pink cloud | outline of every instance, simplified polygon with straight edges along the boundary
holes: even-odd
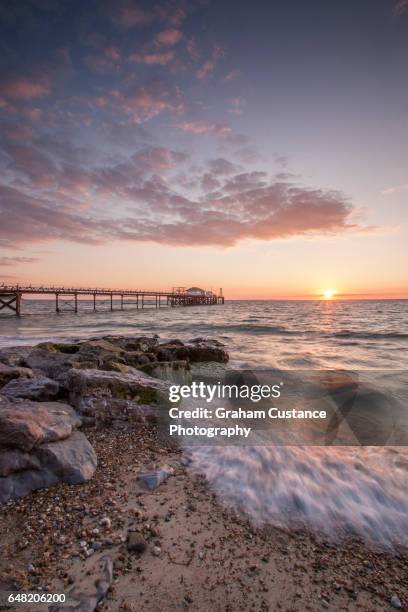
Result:
[[[402,15],[408,8],[408,0],[397,0],[395,3],[393,11],[395,15]]]
[[[118,26],[122,28],[127,29],[137,26],[145,25],[150,19],[149,15],[140,7],[127,3],[122,3],[118,6],[115,6],[112,13],[112,21]]]
[[[3,96],[14,99],[23,99],[21,100],[43,97],[50,93],[50,86],[48,80],[44,78],[41,79],[37,79],[25,77],[16,77],[5,82],[0,88],[0,92]]]
[[[407,184],[403,184],[391,187],[384,190],[383,190],[382,194],[385,195],[390,195],[401,192],[402,191],[408,190],[408,182]]]
[[[18,256],[16,257],[0,257],[0,266],[11,266],[20,264],[24,264],[33,263],[39,260],[37,259],[39,258],[31,257]]]
[[[196,71],[196,75],[197,79],[202,80],[204,79],[215,70],[215,62],[211,60],[208,60],[202,64],[200,68]]]
[[[167,52],[159,53],[148,53],[140,55],[141,54],[132,54],[129,59],[131,62],[149,65],[157,64],[162,65],[167,65],[173,60],[175,56],[175,52],[172,50]]]
[[[28,183],[0,187],[0,239],[4,247],[55,239],[96,244],[116,240],[160,242],[179,246],[198,245],[231,246],[245,239],[270,240],[299,236],[336,234],[361,229],[351,221],[353,208],[341,192],[305,188],[289,182],[275,182],[264,172],[239,173],[232,163],[222,158],[210,162],[202,173],[197,176],[195,168],[192,176],[204,194],[194,199],[183,193],[183,187],[172,181],[171,174],[165,179],[157,173],[176,167],[188,159],[186,154],[161,147],[140,150],[126,162],[87,171],[72,164],[59,167],[38,160],[38,151],[33,150],[29,155],[24,148],[9,150],[16,163],[32,182],[33,187],[42,186],[41,195],[35,190],[36,196],[28,194]],[[110,216],[106,207],[102,215],[97,211],[105,196],[115,203],[115,215]],[[83,189],[89,189],[90,206],[84,207]],[[37,180],[45,175],[51,179],[47,182]],[[72,197],[76,189],[77,201]]]
[[[138,165],[153,171],[165,170],[173,168],[188,160],[188,155],[183,152],[174,151],[163,147],[153,147],[151,148],[144,149],[132,156],[132,161]]]
[[[236,70],[229,72],[224,78],[223,80],[226,81],[230,81],[235,79],[239,75],[239,71],[237,70]]]
[[[171,45],[169,46],[176,45],[182,39],[183,35],[181,31],[177,29],[172,28],[170,29],[164,30],[158,33],[155,39],[157,44],[164,45]]]
[[[177,114],[184,112],[185,107],[178,89],[174,88],[169,88],[162,83],[156,82],[146,86],[136,87],[123,92],[118,90],[111,91],[111,95],[122,108],[123,111],[130,115],[137,124],[148,120],[156,116],[165,111],[171,112]]]
[[[228,136],[232,132],[231,128],[222,124],[214,123],[202,120],[192,121],[180,123],[175,126],[183,131],[187,131],[197,135],[208,134],[214,134],[218,136]]]

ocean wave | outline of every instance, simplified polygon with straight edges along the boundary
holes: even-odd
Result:
[[[372,339],[374,340],[389,339],[408,339],[408,333],[392,332],[381,332],[377,331],[371,332],[360,331],[344,330],[339,331],[324,335],[327,337],[338,338]]]

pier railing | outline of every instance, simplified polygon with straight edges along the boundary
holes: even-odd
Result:
[[[110,310],[114,310],[115,303],[113,298],[119,298],[121,311],[126,303],[125,298],[130,297],[136,298],[136,302],[132,303],[139,309],[153,304],[157,308],[164,307],[210,305],[225,304],[221,289],[219,296],[211,291],[204,291],[200,293],[182,291],[178,288],[174,288],[170,291],[166,291],[117,289],[111,288],[48,286],[18,285],[9,285],[1,284],[0,289],[0,310],[9,309],[18,317],[21,313],[21,302],[24,295],[53,295],[55,299],[55,309],[57,313],[68,310],[78,313],[78,297],[83,296],[89,296],[93,301],[93,310],[97,310],[98,297],[107,297],[110,304]]]

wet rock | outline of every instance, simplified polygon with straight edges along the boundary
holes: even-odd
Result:
[[[202,337],[199,337],[189,340],[188,344],[194,344],[198,345],[203,344],[211,345],[217,347],[224,347],[225,345],[221,342],[215,339],[211,339]]]
[[[43,376],[32,378],[17,378],[7,383],[2,389],[2,394],[10,398],[22,398],[40,401],[46,401],[56,398],[59,391],[59,386],[57,382]]]
[[[133,337],[113,336],[106,336],[104,339],[120,347],[124,350],[128,352],[142,352],[146,353],[151,351],[158,343],[158,337],[146,337],[144,336],[131,338]]]
[[[186,384],[190,383],[192,379],[190,369],[190,364],[188,360],[176,360],[172,361],[171,359],[167,361],[157,361],[150,362],[144,365],[139,365],[138,368],[142,371],[156,378],[173,382],[179,384]]]
[[[20,375],[18,371],[15,367],[11,367],[2,363],[0,363],[0,387],[2,387],[8,383],[13,379],[17,379]]]
[[[155,379],[135,369],[131,369],[125,373],[92,369],[77,370],[70,370],[68,377],[68,383],[70,390],[70,402],[82,412],[84,405],[89,407],[89,402],[83,401],[89,398],[108,399],[112,398],[133,401],[144,404],[156,404],[160,402],[167,402],[169,385],[163,381]]]
[[[0,403],[0,448],[16,447],[24,451],[28,451],[42,443],[60,440],[69,437],[74,429],[80,425],[81,420],[71,406],[56,402],[44,402],[40,403],[27,400],[17,403]]]
[[[173,468],[167,466],[163,466],[163,467],[157,470],[148,471],[139,473],[138,478],[139,482],[147,489],[152,490],[156,489],[159,485],[170,477],[174,472]]]
[[[196,341],[190,344],[180,344],[173,341],[164,343],[157,346],[155,350],[158,360],[164,361],[179,360],[187,360],[191,362],[210,362],[227,363],[229,358],[228,354],[221,346],[215,345],[211,342],[207,341]]]
[[[398,596],[397,595],[393,595],[390,600],[390,603],[393,608],[398,609],[402,609],[402,603]]]
[[[137,552],[135,553],[141,554],[145,551],[147,547],[147,543],[143,536],[140,533],[136,532],[129,531],[127,535],[127,541],[126,545],[128,551],[133,552]]]
[[[32,349],[26,359],[26,365],[38,374],[42,374],[58,382],[63,386],[65,385],[67,373],[71,368],[75,367],[78,361],[76,354],[70,352],[66,352],[61,348],[67,345],[59,345],[51,343],[42,343]]]
[[[139,404],[135,401],[109,398],[88,397],[90,398],[82,398],[80,405],[80,409],[83,419],[83,425],[107,424],[115,427],[118,429],[123,429],[128,427],[129,422],[136,423],[155,423],[159,420],[160,411],[157,407],[146,404]]]
[[[31,346],[23,346],[19,347],[7,347],[0,349],[0,362],[9,366],[14,367],[23,366],[27,366],[26,359],[30,353],[34,348]]]

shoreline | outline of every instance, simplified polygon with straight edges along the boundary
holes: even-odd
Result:
[[[359,609],[382,610],[390,606],[392,597],[398,597],[403,606],[408,602],[408,556],[406,550],[387,551],[375,548],[351,536],[337,542],[303,527],[256,526],[216,496],[203,475],[194,472],[180,448],[164,446],[155,425],[154,403],[132,399],[137,384],[137,395],[160,392],[163,379],[156,378],[158,387],[154,387],[150,377],[164,372],[188,372],[190,365],[199,359],[221,362],[228,358],[220,343],[200,340],[187,344],[177,341],[160,343],[156,338],[112,337],[105,340],[86,340],[78,344],[48,344],[29,350],[21,347],[0,350],[0,375],[11,376],[13,368],[20,370],[0,390],[0,409],[12,399],[4,393],[4,387],[34,389],[32,381],[48,375],[58,388],[44,384],[34,392],[52,394],[46,400],[14,398],[11,402],[14,408],[27,401],[45,405],[53,401],[62,405],[68,401],[81,414],[82,424],[80,428],[96,454],[97,464],[91,476],[77,485],[61,481],[0,505],[0,526],[2,553],[0,561],[0,590],[17,589],[27,591],[82,594],[82,605],[95,610],[95,601],[100,597],[99,610],[200,610],[341,610]],[[98,415],[91,414],[89,399],[102,396],[108,387],[111,391],[97,407]],[[97,578],[108,583],[103,593],[94,588]],[[80,397],[74,393],[79,378],[82,384]]]

